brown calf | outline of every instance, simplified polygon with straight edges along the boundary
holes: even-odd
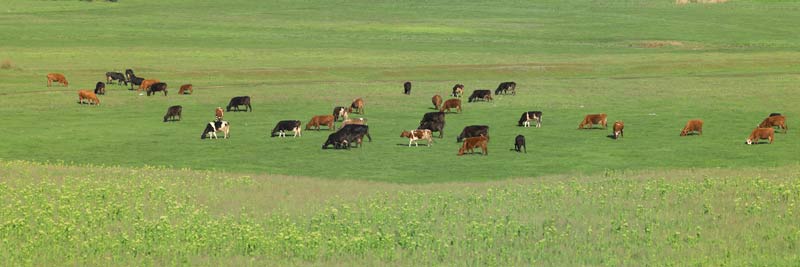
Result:
[[[47,74],[47,87],[51,87],[52,86],[52,82],[57,82],[65,87],[68,86],[68,82],[63,74],[59,73],[51,73]]]
[[[592,128],[594,124],[599,124],[603,126],[603,128],[607,128],[607,114],[603,113],[599,114],[592,114],[586,115],[582,122],[579,125],[578,129],[583,129],[587,125],[591,128]]]
[[[445,112],[446,109],[448,113],[449,112],[451,108],[455,108],[459,114],[462,110],[461,103],[461,99],[450,99],[446,101],[445,101],[440,110],[440,112]]]
[[[681,136],[686,136],[690,134],[692,132],[697,132],[699,136],[703,134],[702,133],[703,121],[699,119],[694,119],[688,121],[685,127],[681,130],[680,135]]]
[[[623,137],[624,126],[624,122],[620,121],[616,121],[612,126],[614,139],[617,139]]]
[[[763,120],[758,126],[758,128],[771,128],[775,126],[779,126],[779,129],[783,129],[783,132],[786,133],[788,129],[785,122],[785,116],[781,115],[777,115],[775,116],[771,116]]]
[[[361,98],[357,98],[352,102],[350,108],[349,106],[348,111],[349,113],[353,113],[354,108],[356,111],[356,113],[363,114],[364,114],[364,105],[365,107],[364,100]]]
[[[85,99],[89,102],[94,103],[94,104],[99,106],[100,102],[96,94],[90,90],[80,90],[78,91],[79,99],[79,104],[83,104]]]
[[[183,84],[185,85],[181,85],[181,86],[178,93],[182,95],[183,94],[192,94],[193,92],[193,88],[192,84]]]
[[[322,125],[326,125],[329,129],[330,130],[334,130],[334,116],[332,115],[319,115],[312,117],[312,118],[306,125],[306,130],[308,130],[315,126],[316,130],[320,130],[320,126]]]
[[[403,131],[400,136],[401,137],[409,138],[409,148],[413,142],[417,147],[418,145],[417,140],[418,140],[422,139],[427,140],[427,145],[430,147],[433,141],[431,131],[427,129],[422,129],[424,130],[419,130]]]
[[[466,152],[474,153],[474,148],[480,147],[482,150],[484,156],[488,155],[488,152],[487,148],[488,138],[482,135],[481,136],[475,137],[466,138],[463,143],[461,148],[459,149],[458,156],[462,155]]]
[[[746,142],[749,145],[756,143],[761,139],[768,139],[770,144],[772,144],[774,139],[774,128],[755,128],[751,133]]]
[[[441,96],[437,94],[432,97],[432,102],[436,110],[439,110],[442,104],[442,98]]]

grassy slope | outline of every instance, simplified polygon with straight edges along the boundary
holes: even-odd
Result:
[[[11,116],[5,127],[15,130],[0,146],[0,158],[136,166],[143,164],[334,178],[349,178],[405,182],[481,180],[571,172],[596,172],[611,169],[778,166],[797,162],[796,152],[800,147],[795,131],[779,135],[775,145],[749,147],[740,145],[748,133],[769,111],[788,113],[791,128],[799,97],[792,92],[798,81],[796,3],[738,1],[723,5],[674,7],[669,1],[579,2],[574,1],[471,3],[433,1],[423,4],[404,2],[193,1],[191,5],[170,1],[123,1],[117,4],[64,1],[9,1],[0,24],[0,59],[10,58],[18,68],[0,71],[0,111]],[[299,140],[270,139],[266,135],[278,119],[308,120],[312,115],[328,113],[335,105],[347,105],[354,97],[365,97],[374,142],[352,152],[318,150],[328,133],[308,132]],[[447,93],[455,82],[466,84],[468,89],[491,88],[505,79],[518,82],[520,94],[515,97],[497,97],[495,103],[466,104],[464,114],[448,116],[446,138],[431,148],[401,148],[400,130],[414,128],[422,113],[430,111],[430,95]],[[144,98],[112,85],[100,108],[75,105],[75,89],[91,87],[106,71],[133,68],[141,75],[167,81],[172,89],[190,81],[197,89],[197,95]],[[232,140],[200,142],[198,138],[203,123],[213,119],[211,111],[236,95],[252,95],[255,104],[253,114],[228,114],[233,136]],[[463,126],[474,124],[491,125],[490,157],[456,157],[455,136]],[[607,112],[612,120],[626,121],[626,139],[614,142],[606,138],[607,131],[574,131],[584,113]],[[544,110],[544,128],[538,129],[515,128],[516,119],[524,110]],[[677,138],[678,129],[691,117],[706,120],[704,137]],[[62,71],[72,80],[70,88],[44,88],[44,73]],[[167,106],[183,104],[185,121],[169,124],[159,122]],[[517,133],[528,136],[530,154],[523,156],[508,152]],[[648,49],[640,45],[649,40],[676,40],[685,45]],[[404,80],[415,82],[412,97],[399,94]]]

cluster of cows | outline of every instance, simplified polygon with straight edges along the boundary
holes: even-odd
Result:
[[[360,147],[365,136],[371,141],[366,118],[349,118],[350,113],[365,114],[365,101],[361,98],[356,98],[348,107],[338,106],[334,108],[332,114],[313,116],[306,125],[305,130],[313,129],[320,130],[323,126],[334,132],[329,135],[322,148],[349,149],[354,146]],[[439,132],[438,138],[443,138],[446,121],[445,113],[462,113],[461,98],[464,92],[464,84],[457,84],[452,88],[451,99],[444,101],[439,94],[432,96],[432,103],[437,111],[425,113],[419,123],[418,129],[402,131],[400,137],[409,138],[409,147],[413,144],[418,146],[418,140],[425,140],[430,147],[433,142],[432,132]],[[137,84],[139,93],[144,89],[149,96],[161,91],[167,96],[167,84],[155,79],[145,79],[137,76],[129,68],[125,73],[111,72],[106,73],[106,82],[110,84],[116,81],[118,85],[131,85],[131,91]],[[488,155],[487,145],[489,140],[488,125],[471,125],[465,127],[457,137],[456,142],[464,142],[457,154],[474,153],[474,148],[480,148],[483,155]],[[774,139],[774,126],[787,131],[785,117],[778,113],[772,113],[757,126],[746,140],[746,144],[753,144],[762,139],[768,139],[771,144]],[[215,139],[220,131],[225,139],[230,136],[230,122],[223,120],[224,110],[218,106],[215,111],[216,120],[206,124],[200,139]],[[286,137],[286,133],[292,131],[294,138],[302,135],[301,120],[284,120],[278,122],[271,132],[272,137]],[[522,113],[517,126],[540,128],[542,123],[542,111],[528,111]],[[105,95],[105,83],[98,82],[94,91],[86,90],[79,90],[79,103],[87,102],[100,105],[97,95]],[[587,114],[579,124],[578,129],[589,129],[597,125],[607,128],[607,114]],[[252,111],[250,96],[238,96],[231,99],[225,110],[229,111]],[[679,136],[685,136],[694,134],[702,135],[703,120],[696,119],[688,121]],[[485,101],[493,101],[491,90],[477,89],[468,98],[468,102]],[[516,82],[501,82],[493,93],[516,95]],[[181,120],[182,106],[170,106],[163,120],[167,121]],[[610,138],[617,139],[624,137],[624,121],[614,121]],[[47,75],[48,87],[54,82],[69,86],[64,74],[52,73]],[[526,153],[525,136],[517,135],[514,141],[514,151]],[[186,84],[180,87],[179,94],[192,94],[192,84]],[[412,86],[411,82],[404,82],[402,93],[410,95]],[[334,124],[340,120],[341,124],[338,131]]]

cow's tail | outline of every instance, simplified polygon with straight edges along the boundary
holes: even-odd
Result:
[[[370,135],[368,131],[366,134],[367,138],[368,136],[368,141],[371,142],[372,140],[371,136]]]

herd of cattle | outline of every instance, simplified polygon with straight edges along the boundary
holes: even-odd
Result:
[[[361,98],[356,98],[349,107],[338,106],[334,108],[332,114],[313,116],[305,126],[306,130],[312,129],[319,130],[323,127],[335,132],[329,135],[322,148],[349,149],[354,146],[361,147],[364,135],[372,142],[366,118],[349,119],[351,113],[365,114],[365,101]],[[417,129],[403,131],[400,136],[409,139],[409,147],[413,144],[418,145],[418,140],[425,140],[430,148],[433,142],[432,132],[439,132],[438,138],[444,138],[445,113],[462,113],[461,99],[464,91],[464,84],[456,84],[452,89],[450,96],[454,97],[443,102],[443,98],[437,94],[432,97],[432,104],[437,111],[425,113],[419,123]],[[136,84],[140,93],[143,89],[149,96],[162,91],[167,97],[167,84],[156,79],[146,79],[136,76],[132,69],[127,69],[124,74],[117,72],[106,72],[106,82],[97,82],[95,90],[78,90],[79,103],[101,104],[98,95],[104,95],[106,83],[110,84],[116,81],[118,85],[130,85],[133,91]],[[490,126],[482,125],[471,125],[465,127],[455,140],[463,143],[457,154],[474,153],[474,148],[480,148],[483,155],[488,155],[487,145],[490,139],[488,131]],[[753,130],[746,140],[746,144],[754,144],[765,138],[771,144],[774,139],[774,127],[779,127],[784,133],[788,130],[785,117],[779,113],[772,113]],[[221,132],[224,138],[229,138],[230,122],[223,120],[224,112],[220,106],[215,109],[215,120],[206,124],[200,139],[217,139],[217,133]],[[271,131],[271,137],[285,137],[290,130],[295,138],[302,135],[301,120],[281,120]],[[578,129],[590,129],[597,125],[607,129],[607,114],[587,114],[579,124]],[[522,113],[517,126],[530,127],[533,122],[536,128],[540,128],[542,123],[542,111],[528,111]],[[250,96],[238,96],[232,98],[226,108],[227,111],[252,111]],[[679,136],[702,135],[703,121],[698,119],[689,120],[681,131]],[[491,90],[477,89],[468,98],[468,102],[485,101],[493,101]],[[516,95],[516,82],[501,82],[494,92],[495,95],[506,94]],[[181,120],[182,106],[169,106],[163,122]],[[64,75],[59,73],[51,73],[47,75],[48,88],[55,82],[65,86],[69,84]],[[610,138],[617,139],[624,137],[624,121],[614,121]],[[517,135],[514,141],[514,151],[526,153],[525,136]],[[179,94],[193,94],[193,89],[191,83],[180,86]],[[412,86],[411,82],[404,82],[403,93],[410,96]],[[341,121],[340,128],[336,130],[335,123]]]

